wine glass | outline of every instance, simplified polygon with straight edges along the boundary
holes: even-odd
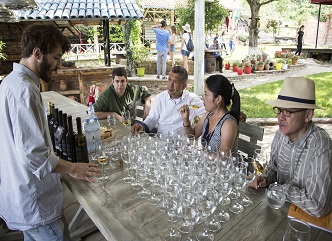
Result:
[[[261,175],[267,167],[270,156],[270,154],[268,151],[264,151],[260,149],[256,149],[254,152],[254,154],[253,159],[254,157],[253,167],[255,170],[257,176]],[[249,192],[253,194],[260,195],[265,194],[265,188],[260,188],[256,189],[252,187],[248,187]]]
[[[132,125],[131,124],[131,120],[130,111],[128,110],[124,110],[122,113],[122,121],[123,125],[128,126]]]
[[[107,162],[108,158],[108,156],[103,152],[102,147],[103,147],[102,142],[98,142],[97,144],[96,142],[97,149],[96,147],[97,151],[96,150],[95,154],[97,157],[97,161],[101,164],[102,168],[102,174],[97,180],[97,182],[102,183],[106,182],[110,180],[108,176],[105,175],[104,171],[104,167]]]
[[[240,203],[244,206],[250,206],[254,203],[253,202],[246,194],[247,194],[247,189],[246,185],[251,182],[256,178],[255,160],[252,158],[248,157],[244,162],[245,168],[244,168],[242,173],[244,178],[245,194],[240,200]]]
[[[283,237],[283,241],[309,241],[310,239],[310,227],[305,221],[294,219],[290,219],[288,223],[288,226],[285,233]]]
[[[123,145],[121,155],[123,162],[127,164],[127,169],[126,167],[127,175],[127,176],[123,178],[123,181],[126,183],[130,183],[134,181],[135,179],[130,173],[130,169],[129,169],[131,158],[132,158],[130,154],[131,154],[130,150],[131,146],[130,147],[129,143],[127,143]]]
[[[199,109],[202,105],[202,101],[200,97],[194,97],[189,103],[189,107],[193,109],[194,110],[195,110]]]

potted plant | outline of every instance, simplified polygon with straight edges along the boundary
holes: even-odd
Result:
[[[244,72],[247,74],[251,74],[252,68],[250,62],[245,62],[244,65]]]
[[[237,71],[238,75],[242,75],[243,73],[243,69],[240,67],[238,67]]]
[[[264,62],[261,60],[257,62],[257,69],[258,71],[262,71],[264,68]]]
[[[137,76],[141,77],[144,76],[145,72],[145,68],[143,66],[142,68],[143,62],[145,62],[147,60],[150,54],[150,49],[143,45],[134,45],[133,48],[132,56],[134,61],[134,63],[137,68],[136,67],[137,72]]]
[[[230,64],[231,63],[227,62],[225,64],[225,70],[230,70]]]
[[[298,56],[294,54],[294,55],[291,56],[292,64],[293,65],[297,64],[297,62],[299,58],[299,56]]]
[[[234,61],[232,65],[233,69],[233,72],[237,72],[239,64],[240,63],[236,61],[235,62]]]
[[[282,59],[277,59],[276,64],[275,62],[275,66],[276,70],[281,70],[282,69],[282,65],[284,62],[284,60]]]
[[[288,68],[288,59],[284,59],[282,64],[282,68],[283,70],[287,70]]]

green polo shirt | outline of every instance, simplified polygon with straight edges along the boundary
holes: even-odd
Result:
[[[103,91],[102,92],[97,100],[94,105],[95,112],[115,112],[120,115],[124,108],[127,110],[130,110],[131,115],[134,119],[136,104],[137,100],[141,100],[141,103],[145,104],[145,98],[152,96],[146,86],[140,86],[128,83],[125,91],[123,96],[119,97],[114,88],[113,84]]]

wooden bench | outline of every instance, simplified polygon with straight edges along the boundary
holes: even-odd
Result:
[[[257,144],[257,141],[262,141],[263,139],[264,132],[264,128],[260,127],[257,125],[250,124],[245,122],[240,122],[239,125],[239,131],[238,146],[238,150],[245,154],[249,157],[253,157],[256,149],[261,149],[261,146]]]
[[[292,42],[295,42],[296,41],[296,37],[287,37],[283,36],[285,37],[281,36],[275,36],[275,38],[274,38],[276,43],[280,42],[280,40],[289,41],[287,40],[292,40]]]

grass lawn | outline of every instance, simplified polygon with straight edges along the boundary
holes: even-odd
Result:
[[[273,112],[272,107],[266,104],[266,101],[276,99],[281,87],[283,79],[278,81],[271,83],[264,84],[253,87],[240,90],[239,91],[241,98],[241,110],[245,112],[248,118],[272,118],[277,116]],[[332,72],[328,72],[326,73],[322,73],[311,75],[306,77],[311,79],[315,81],[316,95],[316,104],[324,108],[326,110],[315,110],[315,118],[332,118]]]

